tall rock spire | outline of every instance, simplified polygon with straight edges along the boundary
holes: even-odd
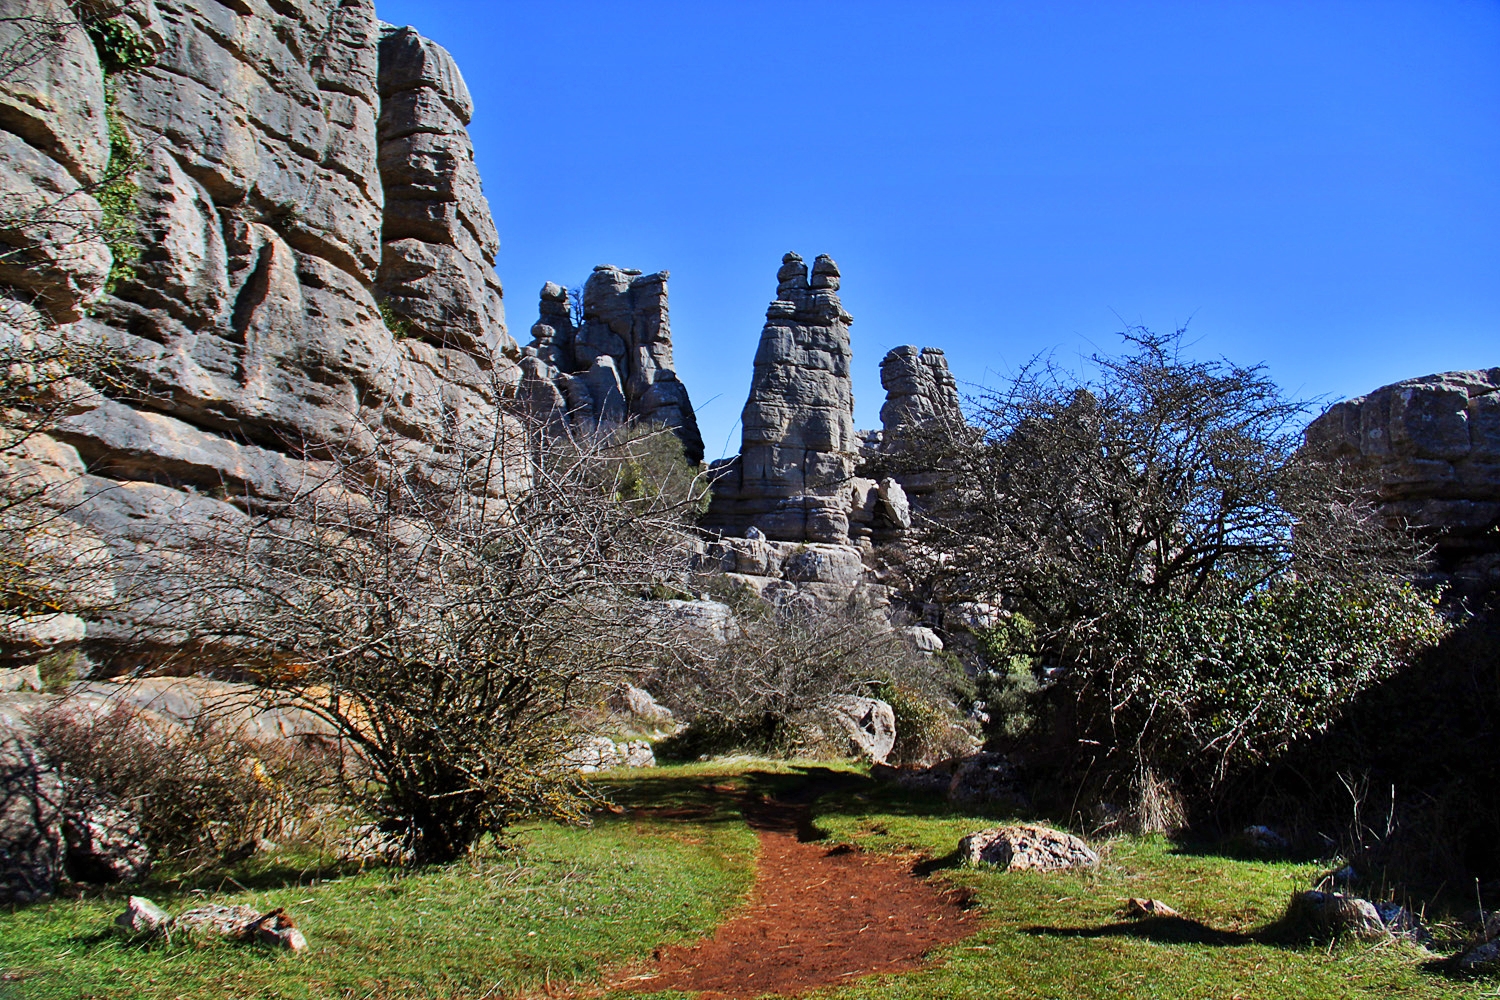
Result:
[[[777,298],[770,304],[755,359],[752,386],[742,417],[742,447],[738,458],[716,465],[713,503],[704,523],[728,534],[739,534],[753,527],[775,540],[844,543],[849,541],[849,490],[860,445],[854,429],[849,326],[852,321],[838,297],[840,275],[836,263],[826,255],[817,256],[810,273],[802,257],[788,252],[778,270]]]

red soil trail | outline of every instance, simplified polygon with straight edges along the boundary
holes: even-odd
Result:
[[[614,983],[614,988],[653,992],[669,989],[703,993],[706,997],[753,998],[769,994],[792,994],[861,976],[915,969],[929,951],[967,936],[975,929],[960,892],[943,890],[914,873],[911,862],[808,841],[808,809],[784,803],[762,801],[746,805],[746,819],[758,832],[761,848],[750,904],[720,927],[713,937],[694,945],[663,948],[656,953],[657,967],[649,973]]]

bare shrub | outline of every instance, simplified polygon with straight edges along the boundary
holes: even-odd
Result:
[[[798,596],[776,602],[743,593],[734,600],[736,627],[723,643],[681,647],[656,673],[650,683],[689,725],[661,749],[668,756],[689,757],[734,750],[780,755],[824,753],[843,741],[829,741],[827,733],[839,731],[826,714],[830,702],[840,695],[868,695],[893,681],[912,691],[935,691],[934,669],[888,623],[883,612],[857,593],[842,602],[823,604]]]
[[[68,784],[101,792],[121,802],[139,818],[145,839],[154,857],[197,861],[229,858],[266,839],[296,838],[303,829],[313,804],[330,796],[335,763],[326,745],[292,740],[273,743],[238,739],[224,726],[206,718],[183,724],[162,722],[131,706],[117,705],[103,712],[65,699],[27,716],[36,744]]]
[[[696,492],[645,489],[633,456],[643,445],[639,436],[559,437],[518,412],[497,408],[484,450],[432,454],[417,462],[394,440],[359,455],[334,455],[329,478],[253,517],[225,521],[201,537],[162,623],[203,637],[219,669],[254,679],[287,701],[328,721],[369,768],[369,781],[351,783],[348,791],[392,833],[407,838],[417,862],[448,860],[466,851],[482,834],[500,833],[522,816],[579,816],[579,785],[564,756],[577,737],[573,710],[596,702],[653,660],[663,627],[647,611],[647,596],[687,566],[686,517]]]

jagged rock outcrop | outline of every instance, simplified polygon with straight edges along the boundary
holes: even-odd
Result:
[[[1403,381],[1334,405],[1306,428],[1307,445],[1338,457],[1357,459],[1377,474],[1380,509],[1394,522],[1414,529],[1435,542],[1439,568],[1452,576],[1464,591],[1479,592],[1500,588],[1500,367],[1486,370],[1442,373]]]
[[[777,298],[769,306],[754,365],[750,394],[742,414],[742,446],[738,457],[714,465],[714,501],[703,523],[726,534],[740,535],[753,526],[773,540],[846,544],[850,541],[851,486],[859,445],[853,422],[853,398],[850,370],[849,316],[837,295],[841,276],[834,261],[820,254],[810,271],[800,255],[787,253],[778,274]]]
[[[40,0],[33,6],[57,23],[56,43],[29,38],[25,19],[0,23],[0,49],[35,48],[31,61],[0,85],[0,213],[0,336],[25,336],[62,322],[70,342],[103,347],[115,363],[99,399],[5,460],[54,485],[73,532],[126,558],[153,551],[165,529],[234,514],[224,495],[244,505],[321,478],[328,451],[366,451],[378,441],[418,463],[452,460],[503,421],[497,408],[519,383],[518,350],[506,332],[500,283],[492,268],[499,243],[465,129],[473,103],[449,54],[411,29],[381,24],[370,1],[146,0],[130,5],[123,22],[156,55],[150,66],[114,75],[106,113],[104,66],[68,3]],[[140,258],[103,292],[111,261],[94,186],[121,173],[133,183]],[[139,160],[110,165],[110,120]]]
[[[549,281],[541,291],[538,322],[532,327],[533,340],[521,360],[524,376],[522,390],[539,414],[554,414],[578,425],[615,426],[629,419],[671,428],[681,439],[687,459],[694,464],[702,461],[704,448],[688,392],[675,373],[667,300],[668,271],[646,275],[638,271],[604,265],[596,267],[582,289],[583,320],[575,327],[569,306],[567,289]]]
[[[907,345],[891,349],[880,363],[881,380],[888,397],[881,410],[882,432],[867,436],[861,471],[880,473],[888,471],[910,497],[920,499],[941,488],[941,476],[929,459],[943,435],[963,432],[967,426],[954,379],[942,349]]]

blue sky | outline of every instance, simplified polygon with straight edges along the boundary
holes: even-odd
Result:
[[[1500,2],[1471,0],[1237,2],[824,2],[789,5],[736,0],[658,0],[649,4],[376,0],[382,19],[414,26],[455,53],[478,107],[470,131],[503,244],[498,262],[512,333],[525,344],[542,282],[578,283],[598,263],[668,271],[678,369],[698,406],[710,457],[734,453],[757,340],[783,252],[829,253],[839,262],[852,325],[858,426],[878,427],[880,357],[903,343],[943,347],[961,383],[993,383],[1040,351],[1067,362],[1096,349],[1112,350],[1125,323],[1169,330],[1189,320],[1194,353],[1262,363],[1294,394],[1332,400],[1433,371],[1500,365]]]

